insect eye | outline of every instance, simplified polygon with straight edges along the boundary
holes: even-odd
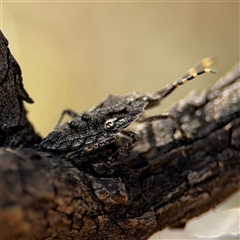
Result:
[[[90,119],[90,116],[88,114],[84,113],[83,113],[81,117],[83,121],[84,119],[85,121]]]
[[[116,118],[111,118],[113,119],[108,119],[104,124],[104,128],[107,129],[112,129],[115,125],[115,121],[118,119]]]
[[[68,124],[70,128],[74,128],[73,129],[78,127],[79,125],[79,121],[74,120],[70,120],[69,122],[68,120]]]

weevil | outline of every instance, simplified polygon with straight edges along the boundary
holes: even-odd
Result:
[[[45,149],[52,151],[56,151],[70,153],[68,156],[85,156],[98,150],[116,141],[118,137],[122,134],[128,137],[130,141],[125,145],[119,148],[113,155],[109,156],[109,159],[113,159],[114,157],[130,148],[138,139],[138,135],[133,132],[125,130],[130,124],[136,121],[151,121],[172,117],[168,114],[165,114],[144,118],[142,116],[146,110],[159,105],[161,101],[179,86],[205,73],[217,73],[214,69],[208,68],[215,62],[215,58],[205,58],[198,64],[187,72],[184,76],[161,89],[151,94],[134,92],[122,96],[114,95],[110,95],[104,100],[94,107],[82,113],[78,114],[70,110],[63,111],[55,128],[41,143],[41,146]],[[66,114],[72,117],[67,123],[60,125],[63,118]]]

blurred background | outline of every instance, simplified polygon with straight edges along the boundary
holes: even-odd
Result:
[[[184,2],[178,1],[170,2],[139,2],[135,1],[127,2],[96,1],[92,2],[81,1],[77,2],[40,1],[22,2],[18,1],[10,2],[3,1],[1,5],[1,28],[4,34],[9,41],[12,53],[21,66],[25,88],[35,103],[26,105],[29,112],[29,118],[39,133],[44,137],[53,129],[62,110],[68,108],[81,112],[90,108],[109,94],[123,94],[134,91],[143,92],[153,92],[180,77],[189,68],[203,58],[209,56],[217,56],[220,62],[214,67],[218,70],[217,75],[207,74],[185,85],[168,97],[159,108],[155,109],[153,113],[159,113],[164,111],[177,100],[184,97],[191,89],[202,90],[212,85],[219,77],[230,69],[239,59],[239,2],[216,2],[198,1]],[[231,199],[230,207],[239,207],[239,199],[238,195]],[[158,235],[151,239],[160,239]]]

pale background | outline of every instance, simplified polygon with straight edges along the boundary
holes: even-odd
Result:
[[[19,63],[22,69],[25,88],[36,103],[26,106],[29,111],[29,117],[38,132],[44,137],[52,130],[62,109],[71,108],[78,112],[86,110],[99,102],[109,93],[122,94],[134,91],[145,92],[153,92],[180,77],[187,69],[206,56],[219,56],[219,62],[215,67],[218,71],[217,75],[206,75],[187,84],[180,88],[166,100],[154,113],[166,110],[176,100],[183,97],[192,89],[202,90],[213,84],[216,79],[232,67],[239,59],[239,2],[218,2],[196,1],[189,2],[173,1],[144,2],[132,1],[127,2],[119,1],[100,1],[88,2],[84,1],[66,2],[53,1],[49,2],[39,2],[1,1],[1,29],[9,41],[11,51]],[[232,206],[239,207],[238,196],[231,200]],[[158,236],[152,239],[163,239]]]

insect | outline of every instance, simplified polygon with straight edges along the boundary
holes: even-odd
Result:
[[[179,86],[205,73],[216,73],[216,71],[208,67],[212,65],[215,61],[215,58],[204,58],[201,62],[191,69],[181,78],[168,85],[152,94],[143,94],[135,92],[120,96],[114,95],[110,95],[104,100],[94,107],[89,110],[82,113],[78,114],[70,110],[63,111],[55,128],[41,143],[42,147],[50,151],[71,152],[70,156],[85,156],[98,150],[116,141],[118,137],[122,134],[128,137],[130,141],[125,145],[119,148],[109,159],[113,159],[119,154],[130,148],[138,139],[138,135],[133,132],[125,130],[133,121],[152,121],[158,119],[168,118],[170,114],[164,114],[146,118],[142,118],[143,113],[148,109],[157,106],[166,97]],[[61,126],[60,124],[63,118],[67,114],[73,118]]]

